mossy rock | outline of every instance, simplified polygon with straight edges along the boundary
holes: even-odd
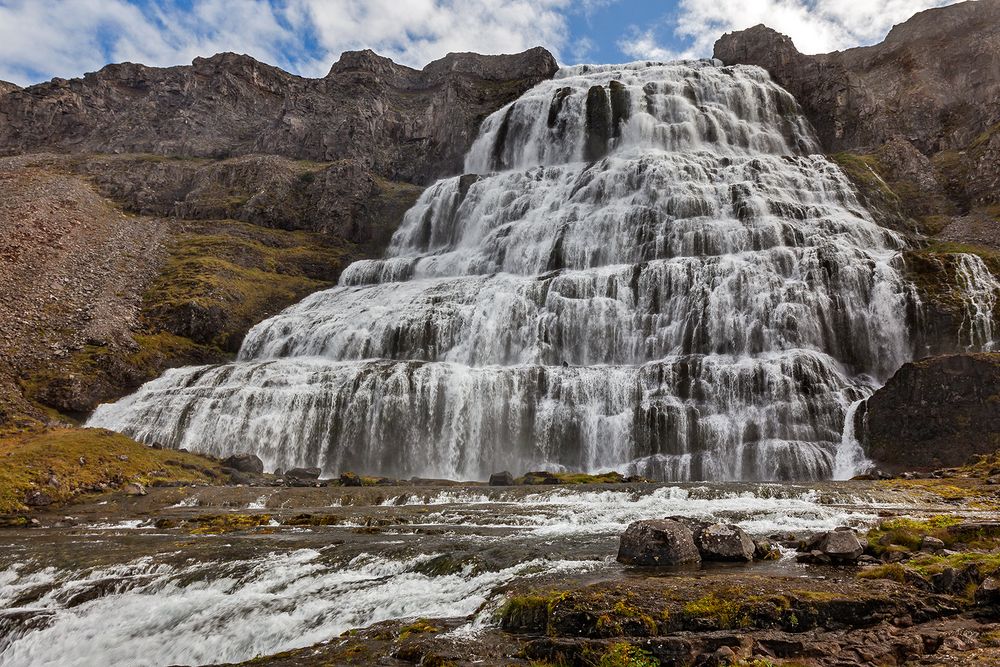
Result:
[[[31,493],[45,493],[54,505],[70,502],[86,494],[113,490],[130,483],[154,486],[159,483],[208,483],[224,477],[217,462],[197,455],[178,451],[153,449],[123,435],[100,429],[57,428],[0,439],[0,514],[17,513],[25,510],[25,499]]]

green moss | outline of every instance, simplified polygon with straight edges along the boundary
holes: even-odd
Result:
[[[750,626],[750,618],[742,601],[745,597],[745,592],[740,589],[735,588],[714,591],[684,605],[684,612],[689,619],[710,621],[720,629],[729,629]]]
[[[269,230],[244,223],[225,221],[175,236],[170,249],[170,255],[160,275],[145,293],[143,309],[148,321],[159,328],[190,337],[200,343],[235,351],[246,330],[256,322],[311,293],[331,285],[348,249],[328,247],[317,234]],[[212,320],[214,325],[203,328],[193,320]]]
[[[618,472],[611,471],[606,473],[594,474],[558,472],[530,472],[515,480],[515,484],[532,485],[557,484],[615,484],[624,482],[625,478]]]
[[[400,631],[398,639],[402,641],[414,634],[427,633],[436,633],[441,632],[442,628],[434,624],[430,621],[426,619],[419,619],[414,622],[402,627]]]
[[[502,628],[509,631],[544,632],[548,627],[549,620],[554,607],[564,598],[564,594],[550,593],[542,594],[515,595],[508,599],[496,614]]]
[[[660,664],[651,654],[631,644],[622,642],[611,645],[606,652],[602,655],[597,663],[597,667],[656,667]]]
[[[131,482],[152,486],[160,482],[205,483],[223,475],[218,463],[197,455],[170,450],[154,450],[123,435],[100,429],[59,428],[0,439],[0,513],[23,512],[25,495],[33,491],[43,492],[58,504],[72,501],[82,495],[105,488],[112,489]]]
[[[271,522],[271,516],[264,514],[252,514],[233,513],[229,514],[207,515],[196,517],[190,521],[196,525],[190,532],[194,534],[220,534],[244,531],[267,525]]]
[[[899,563],[891,563],[891,564],[869,567],[865,568],[858,572],[857,576],[861,578],[870,579],[886,579],[902,583],[906,581],[906,571],[904,566]]]
[[[924,537],[929,536],[941,539],[949,547],[957,541],[947,528],[961,522],[959,518],[947,515],[941,515],[921,520],[905,518],[898,518],[881,521],[877,526],[869,531],[867,537],[870,547],[876,555],[886,552],[894,546],[900,546],[910,550],[918,549]]]

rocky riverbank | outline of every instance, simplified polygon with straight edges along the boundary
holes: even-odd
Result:
[[[267,476],[249,456],[222,462],[151,448],[196,478],[149,480],[142,488],[94,489],[67,505],[62,497],[31,510],[28,524],[3,530],[7,549],[0,564],[0,657],[13,666],[62,655],[92,623],[102,623],[101,641],[88,643],[83,658],[117,664],[113,656],[141,650],[151,664],[241,663],[287,665],[777,665],[947,664],[958,659],[980,665],[999,658],[996,582],[1000,528],[995,522],[1000,461],[989,456],[967,466],[910,479],[864,480],[803,485],[751,484],[554,483],[495,486],[427,480],[398,481],[345,475],[333,480],[310,479],[310,470]],[[628,524],[669,517],[689,531],[697,561],[659,568],[616,563]],[[186,638],[183,644],[162,641],[160,628],[175,610]],[[848,550],[828,535],[853,538]]]

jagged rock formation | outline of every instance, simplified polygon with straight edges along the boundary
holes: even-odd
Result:
[[[715,45],[715,56],[727,63],[756,64],[768,69],[774,79],[796,96],[828,152],[853,151],[868,154],[877,153],[875,169],[885,180],[906,184],[913,192],[900,192],[903,205],[912,205],[912,193],[924,207],[918,214],[946,214],[1000,201],[1000,36],[1000,2],[985,0],[927,10],[896,26],[881,44],[826,54],[806,56],[798,51],[788,37],[762,25],[723,36]],[[943,195],[948,205],[926,201]]]
[[[64,415],[83,415],[100,402],[121,396],[171,366],[224,360],[234,352],[250,326],[336,280],[341,268],[355,259],[379,255],[424,182],[458,170],[481,119],[555,71],[555,60],[542,48],[515,55],[451,54],[417,72],[367,51],[345,53],[324,79],[302,79],[244,56],[221,54],[184,67],[154,68],[128,63],[108,66],[81,79],[53,81],[26,88],[0,82],[0,154],[13,155],[0,160],[0,427],[47,416],[50,408]]]
[[[346,52],[323,79],[305,79],[241,55],[229,53],[194,60],[191,66],[156,68],[130,63],[114,64],[76,80],[55,79],[0,98],[0,151],[9,154],[52,149],[75,152],[148,153],[173,156],[219,158],[259,153],[316,161],[352,160],[364,168],[392,179],[424,184],[457,171],[482,119],[534,84],[553,75],[558,65],[546,50],[537,48],[516,55],[492,56],[453,53],[417,71],[367,51]]]
[[[891,470],[929,469],[962,465],[973,455],[991,453],[1000,449],[1000,353],[937,356],[906,364],[888,381],[884,388],[873,395],[857,416],[858,428],[865,432],[870,455],[882,466]]]

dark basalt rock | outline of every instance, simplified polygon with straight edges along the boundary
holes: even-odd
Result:
[[[849,527],[818,534],[806,543],[796,560],[800,562],[820,564],[854,564],[862,555],[866,545]]]
[[[879,466],[891,471],[908,469],[953,467],[964,464],[972,455],[992,453],[1000,447],[1000,353],[941,355],[906,364],[857,411],[856,431],[860,436],[867,453]]]
[[[322,471],[318,468],[294,468],[286,472],[284,476],[286,485],[291,486],[315,486],[318,482],[319,477]]]
[[[222,461],[222,465],[240,472],[249,473],[263,474],[264,470],[264,465],[261,459],[257,455],[250,453],[238,453],[230,456]]]
[[[721,561],[748,562],[754,559],[756,546],[751,537],[739,526],[717,523],[703,527],[695,532],[694,539],[702,560],[709,561]]]
[[[513,475],[507,471],[500,472],[491,474],[489,481],[489,486],[513,486],[515,482]]]
[[[1000,135],[996,126],[1000,119],[1000,2],[965,2],[921,12],[892,29],[882,44],[811,56],[800,53],[789,38],[763,25],[724,35],[715,43],[714,56],[725,63],[758,65],[770,71],[771,77],[795,96],[828,152],[851,150],[863,152],[893,142],[887,150],[878,149],[879,160],[890,180],[903,180],[907,185],[899,203],[909,215],[921,214],[916,209],[947,197],[960,208],[997,201],[1000,184]],[[942,170],[939,174],[922,155],[931,156]],[[950,215],[947,204],[935,212]]]
[[[610,90],[612,136],[616,138],[621,136],[621,124],[628,120],[630,113],[630,107],[631,101],[626,88],[620,81],[611,81],[609,86]]]
[[[596,85],[589,89],[586,102],[586,140],[584,148],[584,159],[588,161],[595,161],[606,155],[612,132],[611,107],[607,92],[602,86]]]
[[[621,537],[617,561],[628,565],[645,566],[660,566],[700,562],[700,555],[694,541],[694,536],[690,528],[680,522],[668,519],[639,521],[630,524]]]

